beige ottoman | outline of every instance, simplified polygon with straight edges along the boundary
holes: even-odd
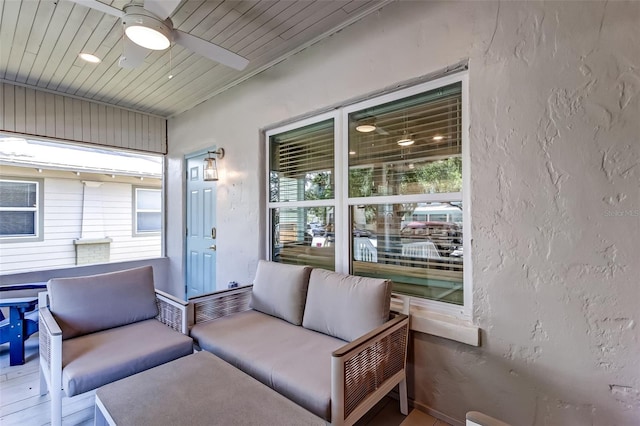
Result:
[[[104,386],[96,391],[95,425],[141,426],[176,425],[253,425],[257,426],[314,425],[326,425],[325,421],[302,408],[256,380],[211,354],[203,351],[176,360]]]

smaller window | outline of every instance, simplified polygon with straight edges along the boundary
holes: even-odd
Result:
[[[139,188],[135,188],[135,202],[134,223],[135,235],[147,235],[153,233],[157,233],[161,232],[162,222],[162,205],[161,190],[155,189]]]
[[[41,181],[37,180],[12,180],[2,179],[0,182],[0,238],[5,239],[17,239],[21,241],[28,239],[39,238],[41,233]]]

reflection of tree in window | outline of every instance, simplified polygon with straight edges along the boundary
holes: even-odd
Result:
[[[462,185],[462,161],[460,157],[452,157],[446,159],[435,161],[417,166],[405,172],[401,177],[400,190],[400,194],[415,193],[415,190],[411,190],[412,184],[417,183],[422,187],[420,192],[431,193],[436,193],[457,192],[461,191]]]
[[[277,172],[271,171],[270,174],[270,180],[269,184],[270,192],[270,196],[269,200],[273,202],[278,201],[279,201],[279,197],[280,187],[279,177]]]

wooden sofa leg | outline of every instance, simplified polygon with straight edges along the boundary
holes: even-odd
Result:
[[[408,415],[408,402],[407,389],[407,385],[406,376],[399,384],[399,392],[400,406],[400,410],[403,415]]]

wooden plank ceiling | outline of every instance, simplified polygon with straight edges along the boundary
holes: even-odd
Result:
[[[141,66],[132,70],[120,68],[117,63],[122,53],[122,24],[117,18],[66,0],[0,0],[0,81],[38,88],[166,117],[181,113],[222,91],[252,76],[316,41],[326,37],[387,4],[389,0],[183,0],[171,17],[175,28],[215,43],[250,60],[249,66],[240,72],[206,59],[178,45],[164,51],[152,51]],[[93,53],[103,60],[98,64],[90,64],[78,58],[80,52]],[[105,4],[121,9],[129,0],[103,0]]]

